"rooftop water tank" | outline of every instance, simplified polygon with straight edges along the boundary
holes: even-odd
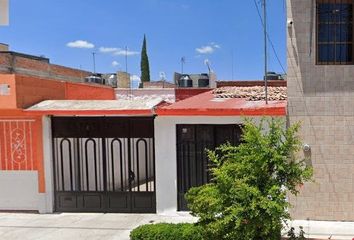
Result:
[[[186,88],[193,87],[193,81],[190,77],[189,75],[185,74],[183,75],[182,75],[178,81],[178,86],[180,87],[184,87]]]
[[[202,73],[199,78],[198,81],[198,87],[209,87],[209,78],[208,74],[204,73]]]

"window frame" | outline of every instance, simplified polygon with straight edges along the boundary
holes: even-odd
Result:
[[[315,19],[316,19],[315,24],[316,46],[316,65],[354,65],[354,0],[316,0],[316,4]],[[351,45],[352,46],[351,57],[351,61],[338,61],[335,59],[333,60],[335,61],[319,61],[319,48],[320,44],[319,39],[319,33],[320,27],[319,29],[320,24],[318,10],[318,5],[321,4],[352,4],[352,37],[351,41],[342,42],[347,46]],[[339,44],[334,41],[334,42],[329,44],[334,45],[334,53],[337,53],[336,52],[336,48],[340,43]],[[336,58],[336,54],[335,54],[334,58],[335,58]]]

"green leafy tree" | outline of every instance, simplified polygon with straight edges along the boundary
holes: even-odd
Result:
[[[147,51],[146,36],[144,35],[143,43],[142,47],[141,56],[141,84],[144,82],[150,82],[150,76],[149,61],[147,53]]]
[[[186,196],[192,215],[199,217],[198,225],[204,227],[206,239],[259,240],[267,240],[280,239],[280,235],[284,221],[291,219],[287,210],[290,206],[286,196],[288,192],[297,195],[299,186],[312,178],[312,168],[307,166],[304,160],[297,159],[296,154],[300,149],[302,144],[297,134],[300,124],[295,124],[285,129],[284,121],[273,119],[263,119],[260,124],[255,124],[251,119],[246,119],[244,124],[242,142],[239,146],[223,145],[215,151],[208,151],[208,155],[213,164],[211,170],[212,182],[203,186],[190,189]]]

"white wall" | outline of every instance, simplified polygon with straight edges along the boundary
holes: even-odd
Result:
[[[38,175],[37,171],[0,171],[0,210],[38,210],[39,203],[40,199],[38,191]]]
[[[43,131],[43,155],[45,178],[45,193],[40,193],[41,199],[39,205],[39,213],[52,213],[54,209],[54,196],[53,173],[52,144],[51,121],[50,117],[42,117]]]

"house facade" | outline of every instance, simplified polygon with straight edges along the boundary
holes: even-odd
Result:
[[[354,87],[353,8],[354,0],[287,0],[287,12],[288,18],[287,22],[288,102],[288,118],[290,123],[301,121],[302,125],[301,135],[305,144],[311,148],[303,154],[314,169],[314,182],[305,184],[298,197],[290,197],[291,202],[296,206],[291,211],[293,219],[354,221],[354,185],[353,181],[354,163]]]

